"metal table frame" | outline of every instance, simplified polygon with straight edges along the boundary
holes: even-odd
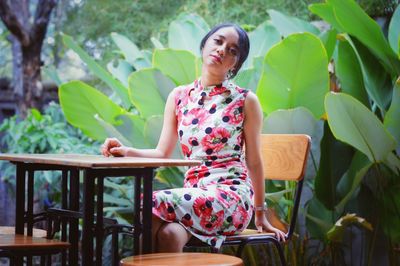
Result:
[[[103,229],[103,200],[104,178],[109,177],[134,176],[135,180],[134,191],[134,255],[139,254],[140,250],[144,253],[150,253],[152,249],[151,233],[152,217],[152,186],[154,167],[138,168],[86,168],[30,163],[15,162],[17,168],[16,185],[16,233],[24,234],[24,225],[26,222],[28,229],[28,235],[32,235],[33,219],[33,194],[34,172],[48,170],[55,171],[59,170],[62,171],[62,198],[61,207],[68,210],[79,211],[79,171],[83,171],[83,221],[82,244],[82,265],[92,265],[94,256],[93,240],[96,239],[96,265],[102,265]],[[69,259],[70,265],[78,265],[78,221],[70,223],[69,241],[71,244],[70,255]],[[140,206],[141,201],[140,197],[142,183],[143,185],[143,207]],[[141,248],[139,235],[143,233],[143,247]],[[95,206],[95,196],[97,196],[96,207],[96,217],[94,216]],[[68,172],[69,175],[70,190],[68,194]],[[95,182],[97,178],[97,191],[95,191]],[[27,191],[27,199],[25,199],[25,191]],[[26,182],[26,173],[27,175],[27,185]],[[142,215],[142,223],[140,219]]]

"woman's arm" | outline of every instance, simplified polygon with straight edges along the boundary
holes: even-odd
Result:
[[[123,146],[119,140],[115,138],[107,138],[104,143],[101,147],[101,151],[104,156],[123,156],[155,158],[165,158],[169,157],[172,153],[175,147],[178,138],[177,133],[177,122],[175,112],[175,96],[179,88],[175,88],[168,96],[165,108],[163,126],[157,147],[154,149],[138,149],[133,147],[129,147]]]
[[[261,133],[263,121],[263,116],[261,107],[257,97],[254,93],[250,92],[246,98],[244,108],[244,113],[245,117],[244,122],[244,132],[245,148],[246,162],[249,174],[252,180],[254,191],[254,205],[257,207],[263,207],[265,200],[265,184],[261,153]],[[266,230],[275,233],[278,240],[285,240],[285,234],[271,225],[268,221],[263,210],[255,210],[255,224],[259,232]]]

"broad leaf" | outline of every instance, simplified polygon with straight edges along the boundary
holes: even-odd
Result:
[[[161,50],[155,50],[153,57],[153,66],[158,69],[173,80],[176,85],[190,84],[199,76],[196,72],[197,68],[197,64],[196,57],[192,53],[188,51],[168,49]]]
[[[321,33],[319,36],[319,37],[324,44],[327,54],[328,59],[329,61],[334,52],[336,45],[337,40],[336,37],[337,33],[336,29],[332,29]]]
[[[124,60],[118,60],[117,64],[115,67],[113,62],[108,63],[107,66],[108,71],[116,78],[126,87],[130,86],[129,85],[128,82],[128,78],[130,74],[134,71],[134,69],[131,64]]]
[[[269,21],[265,21],[265,22],[261,24],[255,29],[249,33],[250,47],[248,58],[244,63],[242,67],[244,69],[255,67],[253,60],[258,57],[264,57],[267,52],[270,48],[281,40],[281,36],[274,26]]]
[[[355,1],[345,0],[328,0],[328,2],[333,7],[336,19],[345,31],[359,40],[373,52],[375,56],[377,56],[384,65],[386,70],[394,75],[396,74],[400,74],[400,61],[389,45],[380,27],[373,19],[369,17]]]
[[[138,70],[145,67],[151,67],[151,62],[139,49],[135,44],[126,37],[123,35],[116,33],[111,33],[111,38],[121,51],[124,56],[125,61],[126,61]]]
[[[369,101],[367,93],[364,86],[363,76],[359,61],[351,45],[347,41],[343,40],[344,41],[339,41],[337,49],[337,55],[335,59],[336,65],[336,74],[339,79],[340,83],[341,91],[349,94],[361,102],[366,106],[369,106]]]
[[[255,93],[260,79],[263,67],[263,61],[264,57],[253,58],[253,66],[254,67],[243,70],[240,71],[234,79],[235,84],[236,84],[241,87],[252,91]]]
[[[309,10],[313,13],[317,15],[329,23],[336,29],[341,32],[344,32],[342,26],[338,23],[334,13],[333,6],[328,3],[315,3],[317,4],[312,4],[308,6]]]
[[[108,97],[92,87],[80,81],[71,81],[60,86],[59,91],[59,97],[61,106],[68,122],[79,128],[87,135],[95,139],[102,140],[107,137],[107,134],[103,127],[96,121],[95,116],[96,114],[103,120],[114,125],[121,123],[116,121],[115,117],[126,112],[122,108],[110,101]]]
[[[299,34],[292,34],[270,49],[264,60],[264,68],[257,90],[257,95],[261,103],[264,112],[268,114],[279,109],[290,109],[300,106],[304,106],[312,112],[315,118],[319,119],[324,114],[323,99],[325,94],[329,89],[328,61],[325,49],[321,41],[315,36],[309,33],[303,33]]]
[[[293,17],[284,14],[275,10],[269,8],[268,13],[269,15],[272,23],[275,27],[281,34],[281,35],[286,37],[287,36],[294,33],[305,32],[309,32],[314,34],[317,35],[320,33],[318,29],[310,23],[306,21]]]
[[[383,66],[379,62],[377,58],[361,43],[355,39],[351,39],[348,35],[342,35],[346,41],[350,44],[354,51],[358,59],[363,75],[364,84],[367,91],[369,95],[382,111],[382,114],[386,109],[389,104],[392,94],[392,84],[391,77],[388,72],[386,72]]]
[[[153,68],[143,69],[132,73],[129,79],[130,97],[131,101],[138,110],[142,117],[146,118],[153,115],[160,115],[164,113],[164,109],[166,100],[169,94],[175,86],[175,85],[169,78],[165,76],[158,70]]]
[[[200,43],[203,37],[207,34],[210,29],[208,25],[203,18],[195,14],[187,14],[183,13],[178,16],[178,18],[170,23],[168,33],[168,40],[169,48],[180,50],[187,50],[191,52],[196,56],[200,57]]]
[[[384,161],[388,155],[388,153],[394,150],[396,146],[396,143],[392,136],[388,133],[379,119],[367,108],[354,98],[349,95],[342,93],[327,93],[325,100],[325,106],[328,116],[328,122],[332,132],[336,138],[354,147],[362,152],[368,157],[370,161],[376,163]]]
[[[396,9],[392,16],[389,26],[388,33],[388,37],[389,43],[391,47],[396,54],[399,54],[400,50],[399,51],[400,31],[400,4]]]
[[[336,192],[336,188],[339,181],[348,168],[351,162],[355,150],[351,147],[335,139],[332,134],[327,124],[325,124],[324,135],[321,144],[321,158],[317,174],[315,180],[315,195],[322,204],[329,210],[334,210],[336,204],[339,202],[340,198]]]
[[[346,214],[346,215],[340,218],[335,224],[327,233],[327,237],[330,241],[342,243],[346,230],[347,226],[357,225],[361,227],[370,231],[372,231],[373,230],[372,225],[363,218],[356,216],[356,214]]]
[[[385,116],[384,120],[384,124],[385,128],[389,131],[396,140],[399,148],[400,144],[400,76],[397,80],[393,89],[393,93],[391,105],[388,111]]]
[[[312,237],[320,239],[326,239],[326,234],[333,225],[335,218],[333,213],[325,208],[318,200],[318,199],[314,197],[307,204],[306,221],[306,225],[309,232]]]
[[[369,169],[373,165],[364,154],[358,151],[354,155],[352,159],[351,163],[346,172],[342,177],[337,185],[337,193],[341,199],[339,203],[335,206],[335,210],[339,213],[343,212],[346,205],[351,198],[355,196],[356,190],[359,189],[361,181]]]
[[[74,52],[78,54],[82,61],[86,63],[88,67],[98,78],[104,82],[111,88],[115,91],[120,98],[122,102],[124,107],[128,109],[130,106],[128,92],[127,88],[122,85],[120,81],[117,80],[98,64],[97,64],[95,60],[90,57],[83,49],[76,44],[70,36],[63,34],[63,40],[66,46],[73,50]]]

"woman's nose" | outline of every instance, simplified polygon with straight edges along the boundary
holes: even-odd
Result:
[[[225,52],[224,53],[224,49],[221,47],[222,48],[218,48],[217,51],[218,55],[221,57],[223,57]]]

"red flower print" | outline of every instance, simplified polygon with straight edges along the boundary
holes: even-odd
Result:
[[[230,124],[238,124],[243,121],[243,110],[244,100],[242,99],[240,100],[234,101],[234,102],[228,105],[224,111],[222,116],[225,117],[229,117],[229,120],[228,120]]]
[[[204,123],[206,122],[209,117],[209,112],[206,110],[202,108],[194,108],[192,109],[186,113],[183,113],[183,119],[182,124],[185,126],[191,125],[191,124],[200,126]]]
[[[196,199],[193,204],[193,208],[195,213],[198,217],[208,216],[211,215],[213,209],[212,207],[212,203],[214,200],[214,198],[212,197],[200,197]]]
[[[199,144],[197,137],[189,137],[188,141],[190,145],[191,144],[193,146],[198,146]]]
[[[232,222],[235,228],[240,229],[242,229],[245,223],[247,223],[248,215],[248,214],[245,209],[241,206],[238,206],[234,213],[232,215]]]
[[[209,94],[209,96],[212,96],[224,93],[225,92],[227,92],[227,88],[222,86],[220,87],[215,86],[211,91]]]
[[[218,202],[224,206],[226,208],[228,208],[235,204],[240,200],[239,196],[235,193],[231,191],[227,190],[226,191],[221,189],[217,188],[217,196]]]
[[[175,221],[176,217],[175,210],[172,204],[165,202],[161,202],[159,206],[155,208],[155,212],[157,213],[162,217],[169,221]]]
[[[225,145],[225,144],[231,136],[229,131],[226,129],[222,127],[217,127],[219,128],[214,128],[211,133],[204,136],[201,142],[203,147],[203,150],[208,154],[212,154],[212,153],[220,151]]]
[[[185,144],[181,144],[182,151],[184,156],[189,157],[190,157],[191,153],[191,151]]]
[[[201,217],[200,224],[205,230],[209,231],[213,231],[216,229],[221,227],[223,223],[224,219],[224,210],[222,210],[216,213]]]
[[[188,227],[191,227],[193,224],[193,220],[190,215],[191,214],[186,214],[182,217],[181,222],[181,223]]]

